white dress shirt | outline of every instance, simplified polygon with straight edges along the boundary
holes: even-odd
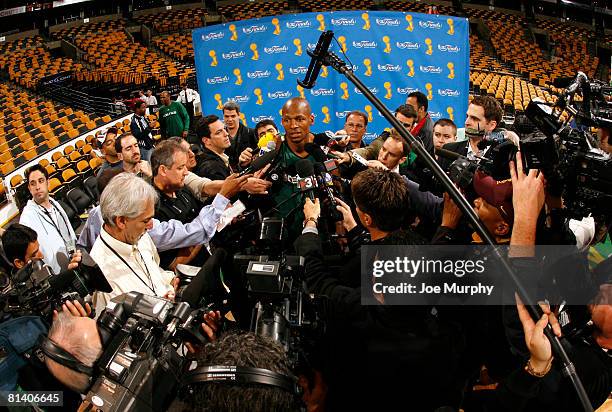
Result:
[[[146,100],[145,100],[148,106],[157,106],[158,104],[158,102],[155,96],[153,95],[149,96],[146,96]]]
[[[195,90],[188,88],[186,89],[181,91],[178,96],[178,101],[184,104],[188,103],[188,102],[196,104],[195,103],[195,102],[200,100],[200,96],[199,95]]]
[[[156,248],[149,234],[145,232],[136,245],[130,245],[117,240],[102,228],[100,235],[93,245],[90,255],[98,265],[113,289],[111,293],[94,292],[93,303],[98,317],[111,299],[121,294],[134,291],[149,295],[155,295],[161,297],[174,290],[171,283],[175,273],[161,269],[159,265],[160,259]]]

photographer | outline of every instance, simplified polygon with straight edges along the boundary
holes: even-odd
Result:
[[[305,280],[308,293],[327,297],[327,331],[325,344],[328,370],[324,370],[324,376],[329,385],[328,405],[331,409],[360,410],[370,407],[374,410],[395,409],[409,399],[423,410],[430,410],[444,406],[458,407],[464,382],[459,363],[463,345],[462,331],[456,326],[433,314],[429,306],[361,306],[361,288],[346,286],[328,272],[316,226],[320,211],[319,201],[311,202],[308,198],[304,206],[305,223],[303,235],[295,241],[296,252],[305,258]],[[351,185],[359,219],[370,235],[372,241],[381,244],[413,244],[398,232],[403,221],[402,217],[409,205],[408,189],[400,176],[389,171],[369,169],[356,176]],[[376,297],[383,300],[385,296]]]

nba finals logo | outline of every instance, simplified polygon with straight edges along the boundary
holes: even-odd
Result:
[[[383,85],[386,91],[386,93],[384,97],[388,100],[392,98],[392,92],[391,83],[389,82],[385,82]]]
[[[213,67],[217,66],[218,64],[217,55],[216,57],[216,52],[215,50],[211,50],[209,51],[209,55],[211,58],[211,62],[210,66]]]
[[[238,37],[236,29],[236,27],[234,24],[230,24],[228,27],[229,30],[232,34],[230,38],[230,40],[235,41],[237,41]]]
[[[348,84],[346,82],[342,82],[341,84],[340,82],[340,87],[343,92],[340,99],[347,100],[349,99]]]
[[[407,28],[406,29],[407,31],[412,32],[414,28],[413,22],[413,18],[412,15],[408,14],[407,14],[405,18],[408,24]]]
[[[296,50],[294,54],[297,56],[301,56],[302,54],[302,47],[301,40],[298,38],[297,38],[293,40],[293,43],[296,48]]]
[[[281,31],[279,23],[279,19],[275,17],[275,18],[272,19],[271,22],[275,29],[274,29],[273,33],[274,35],[278,35],[282,32]]]
[[[366,113],[368,118],[368,122],[372,122],[373,120],[372,112],[372,108],[370,105],[366,105],[364,108],[365,113]]]
[[[259,105],[263,105],[263,101],[262,92],[260,88],[256,88],[253,92],[254,94],[257,98],[256,104]]]
[[[325,31],[326,27],[325,26],[324,18],[323,14],[319,14],[316,17],[316,19],[319,23],[318,31]]]
[[[321,76],[323,78],[327,78],[328,76],[328,70],[327,66],[322,66],[321,71],[320,77]]]
[[[342,52],[345,53],[347,49],[346,42],[346,37],[344,36],[339,36],[337,40],[341,47]]]
[[[448,18],[447,21],[448,27],[449,25],[449,29],[447,32],[447,34],[452,35],[454,35],[454,22],[452,18]]]
[[[275,70],[276,69],[278,73],[277,80],[284,80],[285,76],[284,75],[283,66],[281,63],[277,63],[275,66]]]
[[[257,45],[254,43],[253,43],[250,45],[250,49],[254,55],[250,58],[255,61],[259,60],[259,54],[257,49]]]
[[[427,91],[427,96],[428,100],[432,100],[433,99],[433,95],[432,88],[433,88],[431,83],[427,83],[425,84],[425,88]]]
[[[222,99],[221,95],[217,93],[213,97],[216,102],[217,102],[217,106],[216,109],[221,110],[223,107]]]
[[[390,37],[388,36],[384,36],[382,39],[382,40],[385,45],[385,47],[383,51],[388,54],[392,53],[391,52],[391,46]]]
[[[297,90],[301,98],[305,98],[304,89],[303,87],[298,84],[296,87]]]
[[[323,106],[321,110],[324,116],[324,119],[321,121],[326,124],[330,123],[330,118],[329,109],[327,106]]]
[[[414,65],[414,61],[412,59],[408,59],[406,63],[409,69],[409,71],[407,75],[410,77],[414,77],[415,73]]]
[[[363,60],[363,63],[366,68],[364,75],[367,76],[371,76],[372,74],[371,60],[367,58]]]
[[[446,110],[448,115],[448,118],[453,121],[454,121],[454,112],[453,108],[449,106]]]
[[[239,117],[241,121],[244,125],[245,126],[247,126],[245,114],[241,112],[239,115]]]
[[[236,79],[235,84],[238,85],[242,85],[243,82],[241,72],[239,68],[235,68],[233,71],[234,76],[235,74]]]
[[[425,41],[424,41],[427,46],[427,49],[426,54],[428,55],[432,55],[433,53],[432,41],[430,38],[426,38]]]
[[[368,13],[363,13],[362,16],[361,16],[364,22],[364,24],[362,28],[364,30],[370,30],[370,22]]]

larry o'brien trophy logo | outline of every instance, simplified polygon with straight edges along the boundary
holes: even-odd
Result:
[[[238,85],[242,85],[243,82],[241,72],[239,68],[235,68],[233,71],[233,73],[236,78],[235,84]]]
[[[274,28],[273,34],[275,35],[279,35],[281,32],[280,24],[279,23],[279,19],[275,17],[275,18],[272,19],[271,22],[275,29]]]
[[[367,13],[363,13],[362,16],[361,16],[364,22],[364,24],[362,28],[364,30],[370,30],[370,23],[369,14]]]
[[[432,100],[433,98],[433,94],[432,90],[433,88],[431,83],[427,83],[425,84],[425,88],[427,91],[427,96],[428,100]]]
[[[368,118],[368,122],[372,122],[373,121],[372,108],[370,105],[366,105],[364,108],[365,113],[366,113]]]
[[[259,60],[259,53],[257,49],[257,45],[254,43],[253,42],[250,46],[250,49],[254,55],[250,58],[255,61]]]
[[[325,31],[326,27],[325,28],[325,23],[323,14],[319,14],[316,17],[316,19],[319,23],[318,31]]]
[[[454,79],[455,78],[455,74],[454,65],[452,62],[448,62],[447,65],[448,70],[449,68],[449,73],[447,77],[450,79]]]
[[[428,55],[432,55],[433,53],[432,41],[430,38],[426,38],[424,41],[427,46],[426,54]]]
[[[241,121],[244,125],[245,126],[247,126],[246,119],[246,117],[243,112],[240,112],[239,117]]]
[[[452,18],[448,18],[447,21],[448,27],[449,25],[449,29],[447,32],[447,34],[452,35],[454,35],[454,22]]]
[[[391,52],[391,44],[390,37],[388,36],[384,36],[382,39],[383,43],[385,44],[384,53],[390,54]]]
[[[389,82],[385,82],[383,85],[383,86],[386,91],[384,98],[388,100],[392,98],[392,92],[391,83]]]
[[[256,104],[259,105],[263,105],[263,99],[262,92],[260,88],[255,88],[253,92],[254,94],[257,98]]]
[[[348,85],[346,82],[342,82],[341,84],[340,82],[340,88],[342,91],[341,99],[346,100],[350,99],[349,98]]]
[[[363,60],[363,63],[366,68],[364,75],[367,76],[371,76],[372,74],[371,60],[367,58]]]
[[[346,37],[344,36],[340,36],[337,38],[339,45],[340,43],[341,51],[344,53],[346,53],[347,48],[346,43]]]
[[[301,98],[305,98],[304,89],[303,87],[298,84],[296,87],[297,90]]]
[[[222,99],[221,94],[218,93],[213,96],[213,97],[216,102],[217,102],[217,106],[216,109],[221,110],[223,107]]]
[[[328,76],[328,70],[327,66],[322,66],[320,76],[323,78],[327,78]]]
[[[231,34],[230,40],[235,41],[239,40],[238,39],[238,35],[237,32],[236,27],[234,24],[230,24],[228,27],[228,28],[232,35]]]
[[[409,71],[407,75],[410,77],[414,77],[415,73],[414,65],[414,61],[412,59],[408,59],[406,63],[409,69]]]
[[[215,50],[211,50],[209,51],[209,55],[211,58],[211,62],[210,66],[213,67],[217,66],[218,64],[218,62],[216,52]]]
[[[323,106],[321,109],[322,114],[324,115],[324,119],[321,121],[326,124],[330,123],[330,118],[329,109],[327,106]]]
[[[448,115],[448,118],[453,121],[454,121],[454,110],[453,108],[449,106],[446,110]]]
[[[408,24],[406,30],[411,32],[414,30],[413,19],[412,15],[408,14],[407,14],[405,18]]]
[[[303,52],[302,50],[302,46],[301,41],[299,38],[295,38],[293,41],[293,43],[296,48],[296,50],[294,54],[297,56],[301,56]]]
[[[277,79],[278,80],[284,80],[285,76],[284,75],[283,66],[281,63],[277,63],[275,66],[275,70],[276,69],[278,74]]]

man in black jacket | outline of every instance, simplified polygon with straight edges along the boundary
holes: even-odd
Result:
[[[204,147],[203,151],[198,158],[195,173],[199,176],[208,178],[212,180],[223,180],[231,174],[230,161],[229,157],[226,153],[232,143],[223,123],[217,116],[213,115],[202,117],[196,127],[196,134],[201,141]]]
[[[229,101],[223,107],[223,121],[230,138],[231,144],[226,152],[229,157],[229,162],[234,168],[238,165],[240,154],[244,152],[247,148],[251,148],[252,150],[256,150],[258,141],[255,130],[245,126],[245,125],[240,122],[240,108],[238,104],[232,101]]]
[[[466,115],[465,126],[465,132],[468,140],[445,144],[442,148],[473,159],[484,154],[478,147],[478,143],[484,138],[485,133],[489,133],[498,128],[501,123],[503,114],[503,110],[500,104],[495,98],[488,96],[476,96],[469,105]],[[440,157],[439,162],[442,168],[447,171],[453,160]]]
[[[295,242],[296,253],[305,257],[305,277],[308,293],[326,297],[327,332],[325,346],[328,370],[323,371],[329,387],[327,407],[331,410],[406,410],[407,405],[419,405],[419,410],[431,410],[445,406],[458,407],[464,382],[459,366],[463,347],[462,331],[455,324],[447,322],[426,306],[365,306],[361,304],[361,288],[345,286],[338,278],[330,275],[323,259],[323,253],[316,227],[320,210],[319,200],[313,202],[307,199],[304,207],[305,221],[303,234]],[[409,203],[408,189],[400,175],[388,171],[371,168],[357,175],[352,181],[352,191],[360,221],[369,233],[373,244],[415,244],[398,232]],[[350,213],[343,203],[339,208],[348,222]]]
[[[148,105],[142,100],[137,100],[134,106],[134,114],[130,126],[130,131],[137,141],[140,149],[141,159],[149,162],[153,148],[153,139],[151,131],[152,127],[145,117],[145,113]]]

